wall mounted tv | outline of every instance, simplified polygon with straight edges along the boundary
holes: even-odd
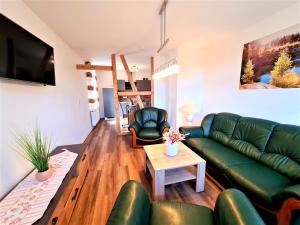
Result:
[[[55,86],[54,55],[53,48],[35,36],[1,14],[0,15],[0,77],[25,81],[41,83],[45,85],[51,85]]]

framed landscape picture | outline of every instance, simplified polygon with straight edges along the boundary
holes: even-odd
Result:
[[[300,24],[288,28],[265,37],[245,44],[243,50],[242,64],[240,78],[240,89],[263,89],[286,88],[300,88]]]

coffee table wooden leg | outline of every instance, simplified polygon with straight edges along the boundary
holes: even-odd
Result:
[[[156,171],[155,170],[152,184],[153,186],[153,196],[155,200],[164,200],[165,196],[165,171],[163,170],[159,170],[161,171]]]
[[[201,163],[197,165],[197,170],[196,187],[196,192],[199,192],[204,191],[205,179],[205,173],[206,163]]]

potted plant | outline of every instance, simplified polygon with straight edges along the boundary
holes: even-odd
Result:
[[[35,168],[36,168],[37,172],[35,176],[38,181],[44,181],[51,177],[51,172],[49,168],[49,161],[50,155],[51,143],[46,137],[42,135],[40,129],[36,128],[33,132],[32,134],[21,134],[17,136],[17,141],[18,145],[22,148],[24,154],[22,154],[26,159],[32,163]]]
[[[165,141],[166,145],[166,149],[165,153],[169,156],[173,156],[177,155],[178,151],[178,142],[185,140],[186,135],[179,132],[179,131],[172,128],[169,131],[164,133],[163,136],[163,140]]]

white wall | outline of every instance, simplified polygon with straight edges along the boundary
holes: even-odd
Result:
[[[204,74],[201,65],[203,61],[202,48],[202,44],[198,41],[192,40],[188,42],[181,45],[178,49],[178,62],[180,66],[180,72],[177,79],[177,113],[177,128],[183,125],[187,125],[187,121],[184,117],[184,111],[187,105],[193,103],[197,111],[194,116],[193,123],[200,123],[201,114],[203,109],[203,97],[200,93],[203,89],[203,78]]]
[[[0,1],[0,12],[32,33],[53,47],[54,46],[56,82],[57,86],[45,86],[34,84],[4,80],[0,79],[0,114],[1,118],[0,135],[0,198],[6,193],[22,178],[33,168],[29,163],[16,152],[14,132],[21,132],[30,130],[38,124],[42,131],[52,138],[55,145],[82,143],[91,129],[88,108],[87,92],[85,76],[75,70],[75,64],[83,61],[69,46],[42,21],[21,1]]]
[[[252,26],[231,34],[230,38],[225,39],[221,33],[216,33],[217,40],[205,47],[201,46],[202,40],[189,40],[179,46],[177,50],[177,57],[181,70],[177,78],[177,88],[174,92],[177,97],[176,101],[170,95],[165,98],[160,97],[167,91],[167,82],[164,80],[156,80],[155,83],[155,102],[159,106],[165,106],[163,102],[177,102],[176,106],[171,109],[171,114],[176,114],[177,119],[173,126],[179,127],[185,122],[180,111],[187,103],[192,102],[196,105],[198,111],[192,124],[199,124],[203,116],[209,113],[216,112],[230,112],[239,114],[245,116],[250,116],[268,119],[284,123],[296,124],[300,125],[300,89],[239,90],[239,81],[241,66],[243,44],[281,30],[293,25],[300,23],[300,1],[293,6],[287,8],[267,18]]]
[[[183,112],[187,104],[192,103],[194,104],[198,111],[195,115],[194,121],[200,122],[200,113],[202,109],[202,95],[199,94],[202,88],[202,80],[203,75],[201,65],[201,58],[202,44],[197,41],[191,41],[182,44],[176,49],[171,49],[162,54],[162,55],[155,58],[155,64],[156,68],[166,63],[175,58],[180,67],[180,71],[179,74],[174,74],[164,78],[156,79],[154,83],[155,91],[155,106],[167,110],[169,117],[168,121],[173,128],[177,128],[182,125],[186,125],[186,123]]]
[[[177,126],[177,80],[178,74],[174,74],[167,77],[156,79],[154,81],[154,103],[155,107],[165,109],[168,113],[168,122],[172,128],[176,128]],[[163,66],[171,60],[177,57],[177,49],[169,49],[164,51],[160,55],[156,56],[154,60],[154,64],[155,70]]]
[[[160,80],[155,80],[154,85],[154,103],[155,107],[161,108],[166,110],[168,113],[168,121],[171,127],[176,128],[177,120],[177,75],[174,74],[174,75],[159,79]]]
[[[203,51],[204,56],[201,65],[204,74],[203,87],[203,91],[199,92],[199,96],[203,95],[203,114],[214,112],[228,111],[246,116],[250,116],[268,119],[284,123],[296,124],[300,125],[300,89],[272,89],[239,90],[239,79],[240,75],[243,44],[252,41],[294,25],[300,22],[300,3],[296,3],[294,6],[287,8],[244,30],[235,34],[230,39],[220,39],[208,48]]]

